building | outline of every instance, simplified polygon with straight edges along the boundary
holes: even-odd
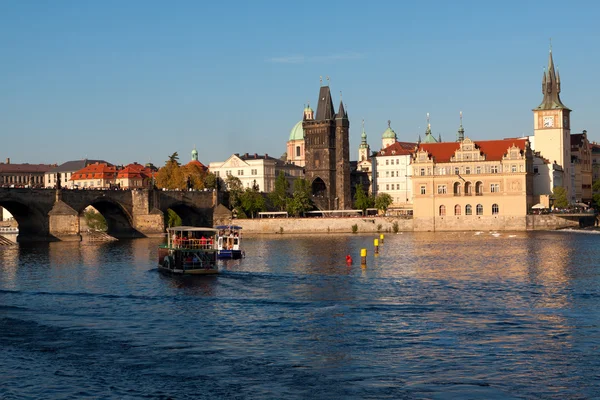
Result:
[[[117,170],[116,186],[122,189],[135,189],[150,188],[154,170],[153,170],[135,162]]]
[[[13,164],[10,162],[10,158],[7,158],[5,163],[0,163],[0,186],[7,187],[44,187],[44,176],[46,172],[52,169],[56,165],[42,164],[30,164],[26,163],[22,164]]]
[[[73,188],[74,181],[71,180],[72,174],[92,164],[101,163],[113,165],[103,160],[93,160],[83,159],[81,160],[77,160],[69,161],[54,167],[47,171],[44,175],[44,186],[47,188],[51,188],[55,187],[59,178],[61,183],[61,188]]]
[[[283,171],[289,182],[291,187],[295,179],[303,177],[303,171],[302,167],[271,157],[267,154],[263,155],[246,153],[242,155],[237,153],[230,156],[225,162],[211,162],[209,165],[209,171],[225,182],[230,175],[239,178],[244,188],[250,188],[257,184],[260,192],[272,192],[275,188],[275,182],[280,171]]]
[[[305,167],[305,141],[303,125],[303,121],[307,119],[312,120],[314,117],[314,113],[309,104],[303,111],[303,119],[296,123],[290,132],[289,138],[287,144],[287,155],[286,162],[302,167]]]
[[[309,181],[315,205],[320,209],[352,209],[349,151],[349,120],[342,101],[340,99],[340,105],[337,113],[335,112],[329,86],[321,85],[319,93],[319,99],[315,117],[311,118],[305,115],[303,126],[305,141],[305,177]]]
[[[73,188],[86,189],[103,189],[110,188],[116,185],[118,172],[116,167],[107,163],[96,162],[85,167],[80,170],[73,173],[70,179]]]
[[[186,164],[186,166],[195,166],[198,170],[199,171],[203,173],[208,172],[208,167],[201,163],[198,158],[198,152],[194,145],[194,148],[191,153],[191,161]]]
[[[552,51],[550,49],[548,61],[548,68],[544,71],[542,79],[542,88],[543,98],[541,104],[533,109],[534,119],[534,149],[552,165],[555,163],[563,169],[562,185],[566,190],[571,203],[576,199],[572,181],[574,176],[571,163],[571,149],[570,116],[571,110],[563,104],[560,98],[561,86],[560,76],[554,65]],[[552,182],[544,191],[550,195],[555,187],[559,186],[551,173]]]
[[[571,134],[571,168],[574,177],[573,190],[575,202],[582,202],[588,204],[592,202],[592,182],[593,178],[592,167],[592,153],[589,142],[587,138],[587,131],[584,130],[581,134]]]
[[[412,157],[412,182],[415,230],[430,230],[509,229],[524,229],[525,217],[533,202],[533,154],[527,139],[509,139],[474,142],[467,137],[461,142],[420,143]]]

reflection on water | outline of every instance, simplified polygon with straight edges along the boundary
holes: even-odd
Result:
[[[533,233],[458,232],[454,233],[386,234],[378,256],[373,255],[373,235],[280,235],[246,238],[246,259],[222,261],[220,276],[198,277],[175,277],[159,274],[156,268],[158,238],[94,244],[54,243],[0,248],[0,398],[80,397],[155,398],[466,398],[593,398],[599,391],[600,360],[596,355],[600,345],[599,284],[600,236],[561,232]],[[360,267],[360,248],[368,249],[367,268]],[[354,265],[346,266],[345,255],[352,254]]]

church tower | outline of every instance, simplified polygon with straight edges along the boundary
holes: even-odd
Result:
[[[364,123],[363,119],[362,123],[361,144],[359,145],[358,154],[358,162],[366,161],[369,159],[370,153],[370,148],[367,142],[367,135],[365,131]]]
[[[551,182],[550,192],[556,186],[562,186],[567,190],[569,202],[573,197],[573,191],[571,179],[570,121],[571,110],[563,104],[560,98],[561,85],[559,72],[555,69],[553,60],[552,49],[550,49],[547,70],[543,72],[542,85],[543,100],[541,104],[533,110],[534,116],[534,123],[535,151],[538,152],[551,163],[555,162],[563,168],[563,182]]]
[[[315,202],[320,209],[351,209],[349,150],[349,123],[348,116],[341,101],[337,115],[335,112],[329,86],[323,84],[320,89],[315,119],[304,118],[303,125],[305,140],[305,179],[310,183]]]

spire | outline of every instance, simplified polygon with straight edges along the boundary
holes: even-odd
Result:
[[[442,142],[441,132],[438,136],[438,142]]]
[[[431,135],[431,129],[430,120],[430,116],[429,112],[425,115],[427,115],[427,121],[426,136]]]
[[[317,107],[316,120],[330,120],[335,118],[335,113],[333,105],[330,91],[329,86],[321,86],[320,88],[319,99]]]
[[[198,161],[198,150],[197,152],[196,147],[194,144],[194,149],[192,150],[191,155],[192,161]]]
[[[457,141],[462,142],[464,139],[464,130],[462,122],[463,117],[462,112],[461,110],[460,112],[460,125],[458,131],[457,137]]]
[[[347,114],[345,111],[344,106],[342,101],[340,99],[340,105],[338,110],[338,114],[336,115],[336,119],[343,119],[347,118]]]
[[[365,129],[365,125],[364,120],[363,118],[362,123],[362,124],[361,143],[359,147],[360,148],[368,148],[367,139],[367,135]]]
[[[570,110],[562,103],[560,97],[560,77],[555,68],[552,51],[552,45],[550,45],[547,70],[544,71],[542,81],[542,87],[543,99],[541,104],[535,110],[564,109]]]

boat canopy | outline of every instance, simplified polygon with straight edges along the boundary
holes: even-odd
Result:
[[[206,227],[181,226],[177,226],[175,227],[171,227],[167,228],[168,233],[169,232],[218,232],[218,229]]]
[[[241,226],[229,225],[221,225],[214,227],[218,230],[232,229],[233,230],[242,230],[242,228]]]

